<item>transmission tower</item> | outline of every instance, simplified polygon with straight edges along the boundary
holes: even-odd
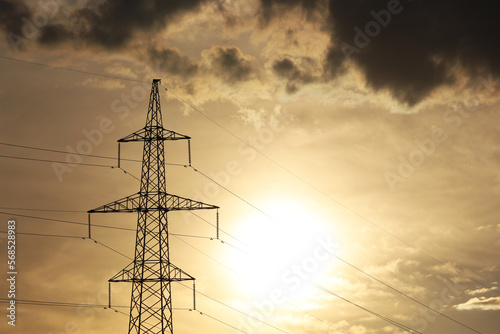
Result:
[[[193,280],[193,292],[195,278],[174,265],[170,262],[169,253],[169,238],[167,212],[172,211],[183,210],[218,209],[219,207],[166,193],[165,159],[164,140],[188,140],[188,145],[190,137],[165,129],[163,126],[158,87],[161,79],[153,79],[145,127],[119,140],[118,143],[144,141],[140,187],[139,192],[89,211],[89,218],[91,213],[134,212],[138,213],[134,261],[111,278],[108,282],[131,282],[132,286],[129,325],[128,334],[173,334],[173,322],[171,290],[171,283],[180,281]]]

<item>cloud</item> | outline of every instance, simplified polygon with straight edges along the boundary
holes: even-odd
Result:
[[[422,3],[408,0],[378,0],[372,1],[352,0],[306,1],[260,0],[260,14],[262,22],[269,25],[273,19],[282,17],[284,12],[299,9],[311,20],[324,19],[322,29],[330,35],[330,44],[324,56],[324,73],[333,79],[345,74],[347,70],[355,69],[361,71],[368,87],[375,91],[389,92],[393,98],[402,103],[413,106],[428,98],[439,88],[452,87],[465,75],[469,80],[480,75],[500,75],[500,64],[497,60],[500,53],[500,46],[495,41],[500,32],[500,24],[496,15],[500,10],[500,2],[459,2],[448,0]]]
[[[159,48],[150,48],[148,51],[148,55],[151,62],[159,67],[163,71],[169,74],[178,75],[185,77],[191,76],[197,73],[198,69],[198,65],[194,62],[188,57],[181,54],[179,50],[175,48],[157,49]]]
[[[500,65],[497,60],[500,50],[498,43],[492,43],[500,31],[500,27],[496,15],[500,9],[500,2],[458,2],[450,0],[429,2],[417,2],[390,0],[370,1],[349,1],[333,0],[329,3],[331,31],[331,44],[327,64],[334,75],[345,64],[348,56],[364,73],[367,83],[375,90],[389,90],[396,99],[410,105],[414,105],[426,98],[437,88],[454,82],[457,69],[464,72],[471,77],[489,72],[500,75]]]
[[[125,85],[119,80],[115,79],[104,79],[88,78],[82,82],[82,85],[100,89],[112,90],[115,89],[124,89]]]
[[[206,0],[168,1],[147,1],[105,0],[94,6],[76,9],[64,23],[50,24],[41,27],[39,42],[43,44],[52,45],[71,41],[75,41],[91,46],[99,46],[111,49],[123,48],[137,32],[149,32],[163,28],[169,23],[173,21],[180,15],[197,9]]]
[[[475,297],[462,304],[455,305],[454,308],[461,311],[466,310],[500,310],[500,297],[492,297],[488,298],[480,297]]]
[[[20,1],[10,0],[0,0],[0,27],[8,34],[12,33],[19,36],[23,34],[22,30],[27,20],[29,21],[31,17],[31,13],[28,7],[24,3]]]
[[[48,25],[44,27],[40,30],[40,34],[38,38],[39,42],[44,45],[51,46],[59,44],[61,41],[65,41],[70,40],[75,37],[75,34],[71,31],[67,29],[64,25],[60,24],[51,24],[53,25]]]
[[[317,14],[322,12],[325,8],[326,0],[260,0],[259,18],[262,25],[268,25],[273,18],[281,16],[285,12],[295,8],[300,8],[306,15],[310,19],[314,18]]]
[[[208,63],[206,66],[209,71],[227,83],[235,83],[252,79],[255,76],[248,56],[245,56],[237,47],[228,47],[216,46],[202,52],[202,54]]]
[[[272,66],[273,70],[278,77],[287,80],[286,92],[290,94],[295,93],[298,89],[300,85],[316,82],[321,78],[314,77],[313,73],[315,65],[315,60],[311,58],[307,57],[300,57],[300,65],[298,65],[293,61],[291,59],[287,58],[275,61]]]
[[[477,295],[484,294],[489,292],[498,290],[498,288],[496,287],[493,287],[489,288],[482,288],[474,290],[466,290],[465,292],[470,295]]]

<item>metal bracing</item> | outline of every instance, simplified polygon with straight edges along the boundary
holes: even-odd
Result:
[[[219,209],[215,206],[174,195],[166,193],[165,159],[164,140],[189,140],[189,137],[163,128],[158,86],[161,80],[153,79],[145,127],[119,140],[120,142],[144,141],[142,163],[141,180],[139,192],[99,207],[87,212],[92,213],[129,212],[137,212],[138,216],[136,234],[135,253],[133,262],[111,278],[108,282],[128,282],[132,283],[129,329],[128,334],[173,334],[171,287],[171,282],[190,280],[195,281],[193,277],[171,263],[169,257],[169,239],[167,213],[171,211],[184,210]]]
[[[219,207],[201,202],[166,193],[163,193],[161,197],[165,199],[165,206],[158,205],[161,203],[156,203],[156,206],[150,203],[149,207],[141,207],[139,203],[140,201],[141,193],[137,193],[104,205],[87,212],[92,213],[124,212],[135,212],[147,210],[150,211],[170,211],[189,210],[212,209],[218,209]]]

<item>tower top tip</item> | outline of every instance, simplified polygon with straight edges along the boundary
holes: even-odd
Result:
[[[161,82],[161,79],[153,79],[153,83],[160,82]]]

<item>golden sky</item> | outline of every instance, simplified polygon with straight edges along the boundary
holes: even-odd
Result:
[[[165,128],[191,137],[192,167],[188,169],[187,143],[180,141],[165,142],[167,163],[166,173],[167,192],[220,206],[220,240],[215,240],[215,212],[169,212],[171,262],[196,278],[197,311],[185,310],[193,307],[191,285],[173,284],[174,329],[176,333],[332,333],[369,334],[409,332],[395,325],[410,327],[416,333],[498,333],[500,315],[500,224],[498,218],[500,143],[500,82],[498,4],[462,2],[292,0],[204,1],[43,0],[39,1],[0,0],[0,65],[1,232],[8,232],[8,220],[16,220],[16,327],[8,326],[7,233],[0,234],[2,320],[1,333],[87,334],[128,332],[129,284],[112,284],[112,310],[101,307],[108,304],[108,279],[129,264],[134,253],[136,214],[92,214],[92,224],[125,229],[92,228],[92,240],[88,238],[87,211],[139,191],[140,162],[123,160],[117,169],[116,160],[88,156],[117,157],[117,140],[144,126],[152,78],[162,78],[161,105]],[[122,159],[141,160],[141,143],[121,144]]]

